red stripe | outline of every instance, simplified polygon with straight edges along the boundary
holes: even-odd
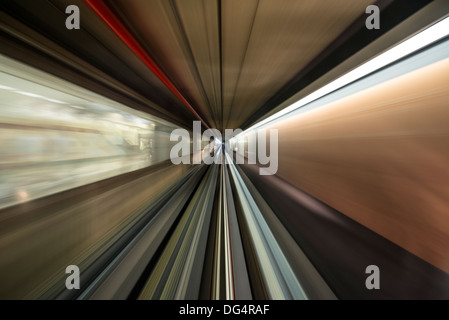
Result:
[[[195,116],[197,118],[208,128],[209,127],[174,85],[156,64],[153,60],[117,17],[104,2],[103,0],[84,0],[89,7],[112,29],[115,33],[138,57],[167,87]]]

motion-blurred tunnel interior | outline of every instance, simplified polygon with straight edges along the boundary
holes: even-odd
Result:
[[[349,299],[449,299],[449,0],[397,0],[1,0],[0,9],[0,299],[260,300]]]

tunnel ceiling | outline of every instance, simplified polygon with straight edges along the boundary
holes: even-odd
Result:
[[[374,1],[368,0],[341,1],[338,6],[331,6],[325,1],[308,0],[304,1],[290,0],[277,1],[267,0],[259,1],[255,0],[243,1],[239,0],[213,1],[204,0],[186,1],[158,1],[121,0],[109,2],[115,11],[144,45],[153,57],[173,81],[212,126],[218,128],[238,128],[270,98],[347,28]]]
[[[115,0],[105,2],[210,127],[219,128],[246,128],[284,101],[430,1],[402,1],[347,0],[335,2],[308,0],[215,0]],[[191,121],[196,119],[175,96],[126,46],[83,1],[56,0],[40,1],[28,0],[16,1],[4,0],[1,5],[11,21],[4,19],[1,27],[22,29],[23,34],[35,32],[54,42],[45,45],[57,51],[66,50],[63,55],[69,62],[60,57],[61,63],[69,64],[80,76],[93,78],[92,74],[97,74],[97,80],[119,95],[133,102],[129,105],[147,111],[185,127],[191,127]],[[380,30],[367,30],[365,26],[365,7],[374,3],[381,8],[383,17],[388,17]],[[81,13],[81,30],[68,30],[64,26],[66,17],[65,8],[71,4],[79,5]],[[37,50],[45,51],[43,42],[32,36],[29,41]],[[80,59],[91,67],[82,67],[76,59]]]

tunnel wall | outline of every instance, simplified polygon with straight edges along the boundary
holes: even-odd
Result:
[[[267,129],[279,129],[279,169],[277,173],[283,179],[402,247],[449,273],[449,233],[448,212],[449,190],[446,185],[449,178],[447,167],[449,156],[447,140],[449,134],[447,101],[449,97],[449,58],[391,80],[306,113],[299,115]]]

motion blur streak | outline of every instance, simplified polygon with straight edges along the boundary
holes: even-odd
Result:
[[[449,73],[448,0],[343,0],[339,1],[293,0],[1,0],[0,10],[0,299],[202,299],[206,300],[295,299],[449,299]],[[366,8],[373,4],[380,8],[380,29],[368,29]],[[79,267],[80,289],[71,288],[67,266]],[[69,4],[80,8],[79,29],[66,27],[77,17],[65,12]],[[200,136],[208,126],[221,132],[210,137]],[[267,145],[255,129],[267,130]],[[189,139],[172,140],[181,131]],[[217,160],[212,164],[196,160],[200,152],[203,160]],[[276,173],[262,170],[269,165],[277,168]],[[380,288],[369,286],[379,276]],[[240,134],[230,138],[228,129]]]
[[[98,96],[73,86],[69,94],[44,85],[45,80],[49,85],[55,82],[54,78],[41,72],[34,71],[34,76],[41,76],[40,84],[20,78],[24,76],[33,79],[30,75],[31,70],[3,56],[0,56],[0,91],[2,98],[0,102],[0,137],[2,178],[0,182],[0,208],[30,200],[141,168],[168,159],[169,148],[156,148],[155,138],[160,134],[169,134],[170,130],[165,121],[103,99],[100,104]],[[21,77],[10,74],[10,72],[18,73]],[[58,88],[64,88],[60,82]],[[165,127],[167,132],[160,132]],[[37,106],[40,112],[35,112]],[[21,72],[16,71],[21,67]]]
[[[102,0],[84,0],[108,25],[125,43],[155,74],[181,101],[208,129],[208,126],[173,84],[165,75],[141,46],[126,29],[123,25]]]
[[[445,271],[449,273],[449,254],[446,249],[449,242],[449,221],[448,217],[449,197],[447,162],[449,158],[449,129],[447,122],[449,111],[447,104],[449,97],[449,58],[412,72],[285,121],[276,126],[279,130],[279,176],[306,192]]]

